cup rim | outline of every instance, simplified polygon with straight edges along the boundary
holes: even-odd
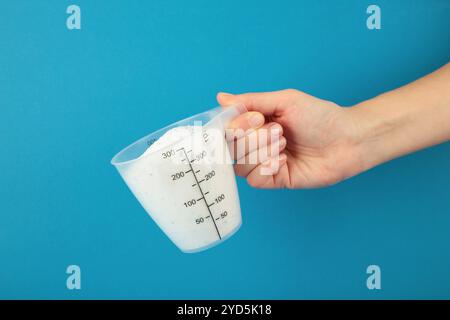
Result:
[[[138,144],[143,142],[143,140],[148,140],[149,138],[162,132],[165,132],[172,128],[178,127],[182,123],[187,122],[196,118],[209,114],[214,114],[207,122],[205,126],[212,122],[213,120],[217,118],[224,109],[220,106],[194,115],[172,123],[163,127],[144,136],[133,142],[118,152],[114,156],[111,160],[111,164],[117,167],[123,165],[131,163],[139,159],[142,155],[129,160],[121,161],[117,161],[118,158],[130,149]],[[154,151],[148,154],[153,154],[164,148],[166,148],[176,144],[180,142],[185,137],[180,137],[179,139]]]

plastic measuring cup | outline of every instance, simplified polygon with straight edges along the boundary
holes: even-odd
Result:
[[[132,192],[147,212],[168,237],[184,252],[197,252],[211,247],[225,240],[237,231],[242,223],[238,192],[227,140],[225,138],[225,127],[234,117],[246,111],[244,106],[235,106],[224,109],[218,107],[167,126],[138,140],[115,155],[111,162],[116,168]],[[187,128],[192,128],[175,141],[157,147],[156,141],[173,128]],[[154,143],[153,148],[146,150]]]

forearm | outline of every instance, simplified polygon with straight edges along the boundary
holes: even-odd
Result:
[[[450,62],[438,70],[416,81],[398,89],[391,91],[359,104],[349,109],[357,129],[357,145],[360,150],[363,170],[366,170],[379,164],[400,156],[440,143],[450,140]]]

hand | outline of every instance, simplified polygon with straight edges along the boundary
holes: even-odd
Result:
[[[275,92],[255,93],[248,93],[237,95],[219,93],[217,97],[218,102],[224,107],[238,103],[244,104],[249,111],[241,115],[232,122],[230,128],[236,128],[262,130],[279,130],[281,135],[278,150],[252,164],[247,162],[235,164],[235,171],[237,175],[247,178],[248,183],[252,186],[262,188],[311,188],[331,185],[356,174],[363,170],[363,165],[357,142],[357,127],[347,109],[343,108],[332,102],[322,100],[296,90],[290,89]],[[261,172],[264,164],[271,161],[278,161],[278,171],[269,176]],[[261,139],[257,143],[257,149],[266,147],[272,143],[270,139]],[[246,157],[257,150],[251,150],[247,147]]]
[[[245,156],[239,158],[234,170],[238,175],[246,177],[251,186],[263,188],[310,188],[331,185],[389,160],[424,148],[450,140],[450,62],[439,69],[424,77],[405,86],[360,103],[350,108],[343,108],[332,102],[319,99],[299,91],[290,89],[283,91],[234,95],[219,93],[217,99],[221,105],[244,104],[249,111],[235,119],[231,124],[231,128],[263,130],[280,133],[280,139],[258,139],[254,149],[247,144],[244,152]],[[246,161],[259,150],[264,150],[265,146],[272,151],[265,157],[258,156],[256,162]],[[263,170],[267,163],[278,169],[268,176]],[[240,139],[250,140],[248,136]]]

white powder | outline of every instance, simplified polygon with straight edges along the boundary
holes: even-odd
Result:
[[[192,252],[205,249],[223,240],[235,232],[241,224],[241,215],[234,171],[231,164],[222,162],[212,161],[212,157],[220,150],[227,149],[223,134],[219,137],[210,134],[200,126],[181,126],[169,130],[155,142],[121,174],[132,191],[142,205],[154,220],[173,242],[182,250],[186,252]]]
[[[194,136],[195,133],[201,132],[201,126],[179,126],[181,127],[176,127],[165,132],[160,138],[150,145],[150,147],[143,153],[141,157],[144,157],[148,154],[158,150],[162,148],[167,147],[175,143],[184,138],[188,139]]]

